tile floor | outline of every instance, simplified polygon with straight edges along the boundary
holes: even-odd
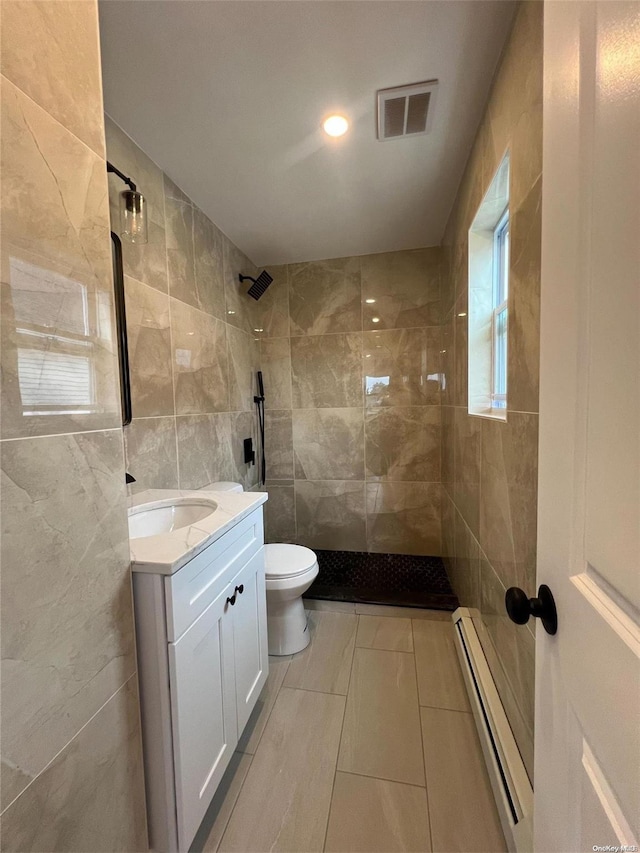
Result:
[[[502,851],[506,849],[456,655],[451,617],[447,612],[317,601],[308,603],[312,638],[309,648],[290,658],[270,658],[270,675],[262,695],[192,849],[200,851],[291,851],[297,853],[316,851],[387,853],[394,851]]]

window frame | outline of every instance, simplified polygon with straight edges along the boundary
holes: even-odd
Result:
[[[505,414],[507,406],[507,368],[508,322],[509,263],[510,253],[510,225],[509,208],[508,203],[493,230],[493,264],[491,334],[491,410]],[[500,328],[503,317],[503,329]]]

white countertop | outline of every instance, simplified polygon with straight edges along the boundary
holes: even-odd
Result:
[[[157,502],[180,497],[209,498],[215,501],[218,506],[210,515],[190,525],[171,532],[130,540],[130,554],[133,571],[170,575],[174,573],[253,511],[267,501],[267,492],[247,492],[243,493],[183,490],[159,490],[153,489],[134,494],[129,501],[129,507],[147,504],[151,506]]]

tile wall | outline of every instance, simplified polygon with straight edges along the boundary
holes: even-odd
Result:
[[[535,594],[536,543],[539,323],[542,161],[542,3],[529,0],[520,6],[461,185],[446,231],[444,243],[446,273],[442,280],[444,372],[445,386],[442,396],[442,488],[443,548],[454,588],[462,604],[478,609],[480,635],[504,705],[529,773],[533,773],[534,688],[534,626],[516,626],[507,619],[503,596],[508,586],[522,586],[530,596]],[[506,149],[510,150],[511,184],[510,188],[511,234],[508,360],[508,414],[506,422],[471,416],[467,412],[468,229]]]
[[[133,422],[124,429],[127,469],[136,479],[132,491],[150,488],[196,489],[216,480],[240,481],[247,490],[257,485],[258,467],[243,463],[243,438],[257,439],[255,407],[255,374],[259,367],[258,322],[262,314],[277,313],[276,294],[267,292],[259,304],[246,295],[237,274],[256,275],[255,267],[128,136],[107,115],[106,120],[107,158],[119,169],[133,178],[148,203],[149,243],[142,245],[123,243],[130,371],[132,386]],[[118,232],[118,198],[125,185],[113,174],[108,177],[112,218]]]
[[[114,326],[104,133],[96,2],[6,0],[2,4],[2,133],[1,288],[2,292],[1,555],[2,644],[1,845],[2,851],[143,850],[147,848],[126,512],[125,473]]]
[[[433,248],[293,264],[271,269],[275,279],[270,289],[280,310],[261,319],[261,366],[265,378],[268,502],[266,509],[268,539],[296,542],[313,548],[434,555],[441,554],[441,367],[440,288],[442,249]]]

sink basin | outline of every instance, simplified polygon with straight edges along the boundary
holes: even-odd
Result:
[[[202,520],[213,513],[217,507],[217,503],[213,500],[202,498],[178,498],[154,502],[153,504],[143,504],[129,509],[128,513],[129,535],[130,539],[138,539],[171,532],[191,525]]]

